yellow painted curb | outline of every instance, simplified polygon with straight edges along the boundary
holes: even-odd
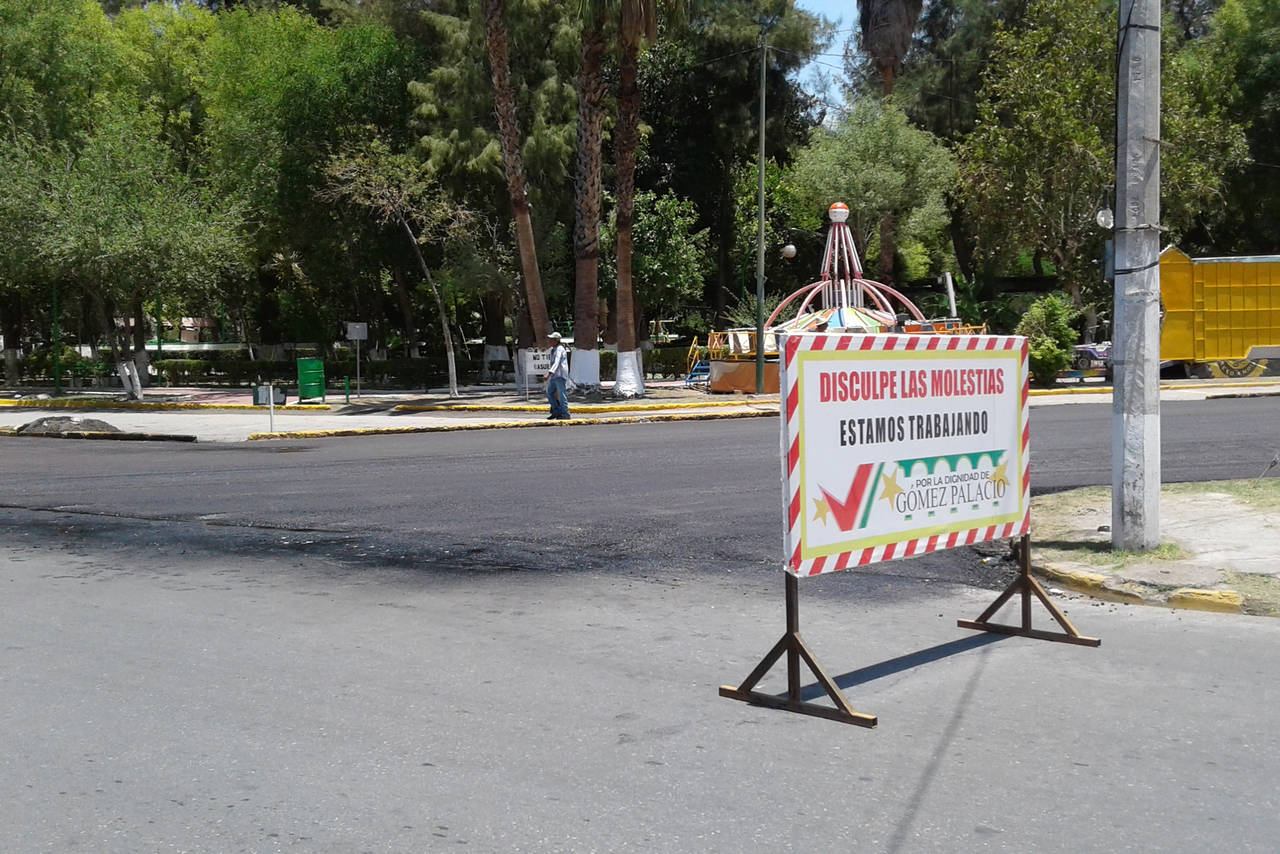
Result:
[[[1238,592],[1229,590],[1208,590],[1189,588],[1181,588],[1169,596],[1167,603],[1170,607],[1215,612],[1240,613],[1243,605],[1243,598]]]
[[[575,407],[580,412],[628,412],[657,411],[735,406],[770,405],[778,405],[778,400],[765,398],[751,401],[739,400],[637,404],[607,404],[603,405],[581,404]],[[392,411],[401,412],[476,411],[488,411],[537,412],[546,411],[546,405],[503,404],[459,404],[455,405],[443,404],[419,405],[401,404],[393,407]]]
[[[1215,382],[1191,385],[1183,384],[1163,383],[1159,385],[1160,390],[1187,390],[1229,388],[1262,388],[1280,385],[1280,381],[1253,382]],[[1065,388],[1031,389],[1029,393],[1033,396],[1077,395],[1086,394],[1112,394],[1113,386],[1109,384],[1097,387],[1079,387]]]
[[[76,399],[66,400],[54,400],[22,399],[18,400],[0,399],[0,406],[14,408],[91,409],[136,410],[150,411],[155,410],[215,410],[264,411],[267,407],[253,404],[166,402],[129,401]],[[285,404],[274,408],[278,411],[332,411],[332,406],[325,404]]]
[[[472,422],[447,425],[426,425],[422,426],[279,432],[263,432],[250,434],[246,440],[298,439],[450,432],[516,428],[566,428],[578,426],[628,424],[694,420],[719,420],[758,417],[777,417],[777,412],[765,410],[744,412],[720,413],[659,414],[635,417],[591,418],[576,417],[567,421],[538,420],[495,422]]]
[[[1029,391],[1030,396],[1049,396],[1072,395],[1095,394],[1107,394],[1112,392],[1112,386],[1108,385],[1095,388],[1066,388],[1032,389]]]
[[[1072,588],[1078,592],[1089,593],[1095,593],[1103,591],[1108,577],[1098,573],[1074,570],[1065,570],[1047,565],[1035,567],[1047,577],[1056,582]]]

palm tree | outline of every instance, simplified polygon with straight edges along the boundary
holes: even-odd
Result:
[[[606,89],[602,74],[603,60],[607,46],[604,29],[606,4],[600,0],[581,0],[579,8],[584,20],[580,64],[577,83],[578,103],[577,149],[574,188],[575,219],[573,245],[575,260],[575,304],[573,380],[580,389],[589,394],[598,393],[600,383],[597,341],[599,327],[598,304],[598,276],[601,205],[602,141]]]
[[[881,76],[883,84],[882,92],[886,98],[893,94],[896,74],[910,46],[912,37],[922,9],[923,0],[859,0],[859,45],[868,55]],[[882,282],[892,284],[894,280],[894,267],[896,220],[892,213],[886,213],[880,224],[880,251],[879,276]]]
[[[615,149],[616,165],[616,315],[618,360],[614,396],[625,398],[644,396],[643,375],[636,339],[634,303],[631,272],[631,235],[634,207],[636,154],[639,142],[640,91],[637,84],[639,51],[642,41],[656,39],[656,0],[621,0],[619,15],[620,81]]]
[[[922,10],[923,0],[859,0],[859,45],[869,56],[882,78],[884,96],[893,95],[896,73],[906,55]]]
[[[536,341],[541,344],[549,343],[547,336],[551,330],[538,265],[520,146],[520,135],[514,91],[511,84],[508,34],[502,18],[503,0],[484,0],[485,37],[494,92],[495,110],[498,123],[503,163],[512,213],[516,224],[517,238],[526,297]]]

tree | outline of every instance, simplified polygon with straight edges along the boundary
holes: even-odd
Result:
[[[882,80],[882,93],[887,97],[893,94],[897,71],[906,55],[922,9],[923,0],[861,0],[858,4],[859,18],[858,37],[859,45],[874,65]]]
[[[895,76],[911,43],[911,37],[921,12],[922,0],[859,0],[859,40],[862,48],[869,55],[881,78],[883,95],[887,98],[893,95]],[[886,214],[880,221],[880,251],[879,280],[890,284],[895,281],[895,249],[897,225],[892,214]]]
[[[508,198],[515,223],[526,298],[536,340],[540,343],[548,342],[551,329],[539,272],[521,151],[521,138],[514,91],[511,81],[508,34],[502,18],[504,0],[484,0],[485,39],[494,93],[494,107],[498,124],[503,166],[507,182]]]
[[[217,26],[201,57],[204,84],[199,98],[204,110],[202,173],[219,194],[240,199],[252,226],[256,265],[247,292],[236,300],[255,319],[260,353],[280,357],[285,334],[302,332],[327,347],[341,313],[383,310],[380,264],[347,251],[351,236],[335,218],[335,211],[316,192],[327,183],[324,171],[330,153],[347,138],[359,138],[367,125],[386,129],[388,137],[404,139],[410,103],[407,85],[415,55],[383,25],[366,22],[327,28],[291,6],[265,11],[240,9],[215,15]],[[314,318],[309,329],[300,329],[289,312],[302,304]],[[376,317],[372,335],[386,336]]]
[[[1093,310],[1110,301],[1100,292],[1101,276],[1097,264],[1104,234],[1095,223],[1096,212],[1106,204],[1115,174],[1115,82],[1114,7],[1076,0],[1032,0],[1019,28],[999,31],[979,100],[979,122],[960,150],[962,200],[976,219],[979,251],[992,263],[1008,262],[1022,253],[1044,252],[1054,263],[1061,286],[1070,294],[1074,304],[1085,309],[1088,325],[1095,325]],[[1173,202],[1164,208],[1165,224],[1176,232],[1188,228],[1219,197],[1225,173],[1243,160],[1241,128],[1227,120],[1209,85],[1208,69],[1194,66],[1196,57],[1173,51],[1167,38],[1162,115],[1162,195]]]
[[[689,20],[679,39],[662,38],[645,54],[640,73],[650,131],[638,167],[638,186],[658,194],[668,192],[692,202],[698,212],[700,227],[707,227],[715,264],[705,284],[706,328],[723,328],[727,296],[740,290],[741,276],[754,269],[755,226],[752,222],[749,252],[740,252],[738,176],[746,165],[755,170],[758,150],[759,56],[760,16],[778,15],[769,33],[766,75],[766,155],[779,168],[789,165],[794,152],[808,141],[811,129],[821,121],[818,102],[799,85],[797,72],[818,54],[829,39],[830,25],[789,3],[760,0],[728,0],[713,5],[691,4]],[[779,228],[801,228],[800,222],[779,222]],[[753,212],[756,204],[753,191],[750,201]],[[777,207],[771,203],[770,218]]]
[[[815,128],[809,145],[797,153],[795,163],[784,180],[796,202],[814,214],[824,213],[835,200],[848,204],[850,211],[848,223],[864,262],[874,248],[882,255],[887,249],[873,243],[884,217],[893,217],[900,225],[900,242],[934,254],[936,263],[941,263],[947,223],[946,194],[955,184],[957,168],[954,158],[936,137],[911,125],[904,113],[891,101],[881,102],[865,99],[856,102],[843,120],[832,129]]]
[[[392,152],[384,141],[375,139],[367,144],[352,147],[332,157],[326,169],[330,184],[321,196],[333,200],[344,201],[367,210],[381,225],[390,225],[403,232],[409,243],[436,304],[446,356],[451,397],[458,397],[457,374],[452,336],[444,303],[421,251],[421,244],[429,238],[456,233],[465,228],[468,220],[467,213],[448,200],[426,175],[419,160],[408,154]]]
[[[632,275],[632,230],[634,209],[636,157],[640,139],[639,133],[641,92],[637,84],[640,48],[643,41],[655,41],[657,32],[657,12],[655,0],[619,0],[618,42],[619,46],[619,85],[617,125],[615,138],[616,206],[616,286],[617,368],[613,396],[624,399],[644,396],[643,374],[635,331],[635,317]]]
[[[577,80],[578,110],[576,163],[574,175],[574,222],[573,245],[575,263],[574,320],[574,357],[571,365],[572,379],[579,391],[589,396],[598,395],[600,386],[598,340],[599,334],[598,293],[602,199],[602,155],[606,89],[603,73],[603,63],[607,47],[605,32],[605,5],[603,0],[583,0],[579,6],[583,19],[579,70]]]
[[[1225,0],[1211,20],[1208,35],[1188,46],[1189,54],[1202,63],[1201,83],[1211,86],[1207,96],[1216,97],[1232,122],[1244,126],[1250,161],[1231,172],[1223,189],[1223,221],[1192,232],[1190,244],[1208,254],[1264,254],[1280,252],[1280,241],[1268,217],[1257,215],[1280,206],[1280,172],[1274,166],[1280,162],[1280,104],[1274,95],[1280,88],[1280,55],[1275,48],[1280,39],[1280,5],[1270,0]],[[1173,153],[1162,148],[1162,159]],[[1161,202],[1165,210],[1167,198]]]
[[[698,216],[692,204],[669,193],[660,195],[645,191],[637,194],[633,234],[635,253],[633,277],[638,304],[647,307],[655,319],[668,318],[684,312],[699,300],[710,262],[707,230],[697,228]],[[616,240],[616,226],[611,222],[605,230],[604,241],[608,247]]]
[[[159,123],[154,116],[107,112],[77,152],[63,145],[52,157],[37,250],[56,277],[76,285],[92,300],[104,331],[112,334],[117,371],[130,398],[142,398],[138,367],[134,361],[137,337],[131,335],[127,319],[144,296],[161,296],[167,301],[197,298],[213,290],[225,276],[234,275],[245,257],[239,213],[234,207],[220,207],[175,167],[172,152],[158,140]],[[131,319],[140,333],[145,319],[134,312]]]
[[[15,137],[0,136],[0,173],[6,177],[0,184],[0,333],[4,340],[4,368],[7,385],[16,385],[19,379],[18,362],[23,334],[24,302],[30,298],[35,285],[41,281],[43,272],[35,241],[36,236],[44,229],[38,215],[45,188],[45,169],[48,153],[27,136],[19,135]]]

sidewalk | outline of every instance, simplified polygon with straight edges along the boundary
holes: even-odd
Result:
[[[450,398],[446,390],[407,392],[372,390],[347,400],[340,392],[325,399],[276,407],[273,414],[266,406],[254,406],[250,389],[149,388],[144,402],[124,402],[118,393],[78,394],[52,399],[33,390],[0,392],[0,429],[14,429],[42,417],[55,415],[101,419],[125,432],[153,438],[168,435],[217,442],[521,427],[569,427],[591,424],[718,418],[772,417],[779,411],[777,395],[712,395],[697,389],[685,388],[681,381],[647,383],[645,398],[629,401],[570,401],[574,417],[568,421],[547,421],[548,407],[541,390],[519,394],[513,384],[461,387],[458,398]]]
[[[0,435],[49,415],[100,420],[122,432],[114,438],[226,442],[513,428],[553,428],[651,421],[775,417],[779,408],[776,395],[714,395],[670,381],[646,384],[646,398],[630,401],[573,401],[571,421],[547,421],[547,406],[540,393],[518,394],[513,385],[466,387],[453,399],[445,391],[411,392],[368,391],[357,397],[331,396],[328,401],[277,407],[273,416],[266,407],[252,405],[249,389],[163,388],[148,390],[146,402],[128,403],[109,393],[83,393],[54,400],[30,391],[0,391]],[[1099,487],[1033,498],[1033,568],[1051,584],[1104,599],[1195,609],[1280,616],[1280,479],[1268,476],[1253,483],[1166,485],[1161,508],[1163,546],[1150,554],[1130,555],[1110,551],[1110,489]],[[1280,395],[1280,381],[1179,381],[1162,385],[1161,401]],[[1111,401],[1110,387],[1097,383],[1082,383],[1032,392],[1032,407]]]

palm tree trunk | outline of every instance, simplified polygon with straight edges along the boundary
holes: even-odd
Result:
[[[640,95],[637,82],[640,22],[634,11],[628,14],[634,4],[623,3],[616,158],[617,180],[616,217],[617,225],[616,248],[617,257],[616,312],[618,360],[614,396],[624,398],[642,397],[644,393],[643,374],[636,342],[631,270],[632,238],[635,187],[634,180],[636,155],[639,139],[639,109]]]
[[[601,71],[606,45],[602,20],[593,12],[583,35],[578,86],[579,103],[575,181],[575,227],[574,232],[575,294],[574,355],[571,367],[571,378],[579,389],[590,396],[598,395],[600,386],[598,339],[599,334],[598,301],[599,227],[601,212],[601,156],[603,129],[605,88]]]
[[[504,170],[512,213],[515,220],[524,286],[536,338],[544,342],[551,329],[540,278],[520,148],[520,134],[514,94],[510,77],[509,44],[508,34],[502,20],[503,0],[485,0],[484,7],[486,43],[494,92],[496,118],[498,123]]]

